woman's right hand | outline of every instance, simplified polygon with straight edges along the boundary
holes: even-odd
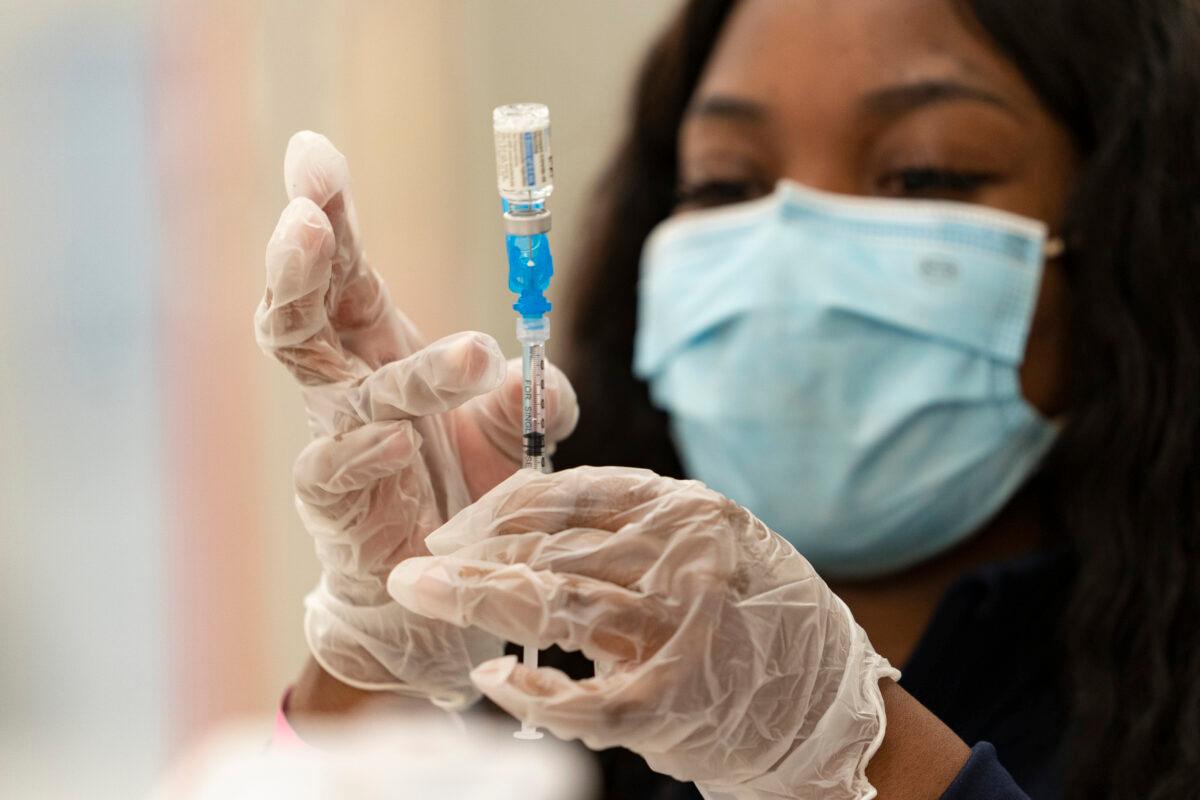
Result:
[[[301,454],[295,465],[296,505],[306,528],[314,538],[323,574],[306,601],[305,631],[313,656],[325,671],[349,686],[428,698],[445,708],[463,707],[478,696],[468,677],[471,667],[500,653],[502,641],[478,630],[459,628],[416,615],[391,601],[386,592],[386,576],[403,558],[427,554],[423,538],[467,504],[516,470],[520,456],[521,380],[519,362],[506,364],[494,339],[481,333],[459,333],[427,345],[413,324],[394,308],[384,284],[362,256],[345,158],[322,136],[305,131],[292,137],[285,159],[285,180],[290,200],[267,247],[267,288],[254,320],[259,345],[287,367],[301,386],[314,440]],[[562,372],[549,367],[546,374],[547,442],[551,445],[571,433],[578,415],[574,393]]]
[[[864,769],[885,735],[885,715],[880,680],[900,676],[875,650],[849,611],[794,548],[745,509],[695,481],[679,481],[636,469],[582,467],[548,475],[522,471],[461,512],[426,541],[436,555],[411,559],[393,571],[388,585],[393,596],[409,609],[449,623],[480,627],[513,641],[580,651],[596,663],[596,676],[579,682],[552,668],[532,669],[509,656],[484,663],[471,674],[477,687],[516,717],[567,739],[577,738],[593,749],[623,746],[641,754],[654,770],[698,784],[707,798],[750,800],[806,797],[855,798],[874,796]]]

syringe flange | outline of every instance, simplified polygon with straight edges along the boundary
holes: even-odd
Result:
[[[503,214],[505,232],[509,235],[518,236],[532,236],[549,232],[551,228],[551,212],[545,208],[532,213],[514,213],[510,211]]]
[[[545,343],[549,338],[551,329],[549,318],[545,316],[537,317],[530,317],[518,316],[516,320],[516,337],[523,346],[531,346]]]

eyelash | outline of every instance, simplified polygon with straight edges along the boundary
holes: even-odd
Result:
[[[747,181],[720,180],[698,182],[692,185],[685,185],[678,188],[675,195],[675,206],[695,206],[704,207],[741,202],[751,199],[751,183]]]
[[[882,176],[877,187],[882,195],[896,197],[939,198],[960,199],[977,191],[984,186],[996,180],[998,176],[990,173],[965,171],[923,166],[900,169]],[[726,180],[714,180],[681,186],[675,193],[676,206],[708,207],[747,201],[761,194],[761,190],[748,181]]]
[[[929,166],[920,166],[898,170],[883,176],[878,185],[879,190],[887,196],[910,197],[953,197],[960,198],[976,191],[985,185],[996,180],[997,176],[983,172],[961,171]],[[893,188],[899,191],[888,191]]]

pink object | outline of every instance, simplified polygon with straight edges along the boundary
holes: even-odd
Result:
[[[288,687],[281,699],[276,716],[271,744],[271,748],[278,748],[282,750],[289,750],[305,752],[317,752],[317,750],[302,740],[291,725],[287,717],[287,713],[292,687]]]

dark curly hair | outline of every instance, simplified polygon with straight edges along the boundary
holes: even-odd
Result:
[[[1064,631],[1072,723],[1068,734],[1067,791],[1069,797],[1172,798],[1194,796],[1200,783],[1200,596],[1196,491],[1200,477],[1200,4],[1190,0],[957,0],[961,13],[1011,59],[1073,138],[1083,166],[1066,217],[1071,407],[1068,421],[1045,471],[1077,565]],[[559,449],[558,466],[593,463],[639,466],[677,477],[682,471],[662,413],[651,406],[646,386],[631,374],[638,267],[643,242],[653,227],[671,213],[676,185],[676,134],[706,61],[734,0],[691,0],[661,38],[643,65],[623,143],[605,177],[600,213],[579,264],[568,369],[582,402],[581,428]]]

